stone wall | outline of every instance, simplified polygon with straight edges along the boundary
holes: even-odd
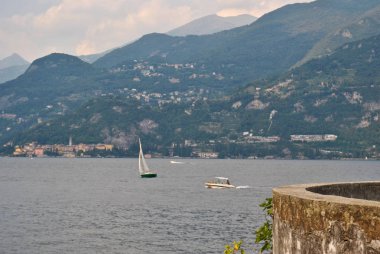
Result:
[[[354,254],[380,254],[380,182],[365,183],[342,183],[330,184],[296,185],[277,188],[273,190],[274,219],[273,224],[273,254],[279,254],[307,253],[314,254],[333,254],[337,253]]]

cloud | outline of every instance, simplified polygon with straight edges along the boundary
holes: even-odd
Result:
[[[91,21],[91,25],[84,29],[84,38],[76,48],[76,54],[84,54],[93,53],[101,51],[124,44],[145,34],[151,32],[165,32],[169,30],[178,22],[186,22],[191,19],[191,10],[186,6],[179,6],[175,8],[171,8],[162,1],[158,0],[151,0],[135,7],[135,8],[130,7],[120,12],[118,17],[114,18],[103,17],[103,18]]]
[[[196,18],[215,13],[226,16],[248,13],[259,16],[286,3],[305,1],[305,0],[199,0],[188,1],[184,0],[114,0],[110,1],[98,0],[38,0],[35,8],[30,4],[28,9],[23,9],[22,12],[12,14],[0,12],[0,33],[2,40],[0,40],[0,59],[14,52],[19,53],[30,60],[46,55],[55,51],[78,55],[95,53],[119,46],[134,40],[145,34],[153,32],[165,32],[184,24]],[[3,0],[4,10],[14,10],[14,0]]]
[[[6,19],[6,25],[0,25],[0,32],[5,33],[9,41],[20,41],[19,48],[14,50],[29,58],[33,58],[50,53],[52,48],[62,52],[81,55],[99,52],[121,45],[150,32],[165,32],[175,27],[177,23],[184,23],[192,20],[191,8],[185,5],[175,6],[170,6],[167,1],[159,0],[142,1],[132,0],[116,0],[112,1],[94,0],[63,0],[62,2],[50,8],[40,15],[16,15]],[[11,49],[12,45],[5,43],[0,43],[3,49]]]

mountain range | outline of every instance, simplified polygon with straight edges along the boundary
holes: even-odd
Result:
[[[201,95],[187,94],[182,102],[175,100],[171,103],[161,105],[152,95],[150,101],[146,101],[148,94],[121,93],[92,99],[75,111],[51,121],[38,125],[17,138],[21,143],[33,140],[43,143],[64,143],[71,134],[77,142],[108,142],[127,149],[133,145],[137,137],[143,137],[147,145],[153,147],[168,147],[172,144],[183,143],[185,139],[197,142],[207,142],[211,139],[225,146],[226,140],[243,143],[235,146],[236,151],[229,155],[252,155],[244,144],[250,138],[244,136],[243,132],[250,132],[256,137],[279,137],[280,141],[275,145],[258,143],[253,145],[256,155],[274,154],[284,157],[291,155],[295,158],[299,156],[313,158],[320,151],[331,153],[338,151],[352,157],[364,157],[371,151],[367,150],[380,146],[379,136],[380,132],[380,75],[377,70],[380,66],[380,56],[374,53],[380,51],[380,35],[344,45],[328,56],[311,61],[271,81],[257,81],[222,98],[207,100]],[[304,149],[299,152],[300,144],[289,142],[290,136],[297,135],[329,134],[338,136],[337,142],[303,144]]]
[[[378,1],[370,0],[361,1],[360,6],[356,1],[346,0],[320,0],[310,3],[294,4],[286,6],[265,15],[250,25],[210,35],[200,36],[173,37],[162,34],[152,34],[144,36],[139,40],[131,44],[113,51],[96,61],[93,66],[106,69],[118,68],[136,61],[147,61],[153,63],[192,63],[212,72],[219,73],[230,83],[241,83],[275,74],[282,73],[301,61],[311,53],[315,46],[331,34],[351,24],[370,11],[379,6]],[[372,26],[372,30],[377,31],[376,26]],[[361,39],[360,34],[355,39]]]
[[[249,25],[208,35],[171,36],[164,34],[149,34],[130,44],[107,53],[92,64],[86,63],[76,57],[63,54],[53,54],[34,61],[25,73],[16,79],[0,85],[0,110],[6,115],[0,119],[0,143],[11,141],[18,143],[36,140],[41,143],[61,142],[72,134],[78,142],[110,142],[124,148],[131,147],[136,136],[144,136],[152,145],[163,146],[182,142],[186,139],[202,142],[217,140],[225,142],[229,140],[244,140],[240,133],[247,132],[259,136],[278,136],[284,142],[254,147],[260,150],[284,155],[284,151],[316,153],[316,148],[331,151],[345,151],[359,157],[363,152],[380,147],[379,140],[372,137],[379,137],[379,87],[378,66],[379,34],[380,2],[373,0],[319,0],[309,3],[288,5],[265,15]],[[337,142],[320,145],[289,143],[289,136],[295,134],[333,134],[339,137]]]
[[[256,20],[257,18],[253,16],[246,14],[235,16],[223,17],[213,14],[197,19],[177,28],[167,32],[168,35],[175,36],[200,35],[206,35],[216,33],[221,31],[228,30],[250,24]]]
[[[222,17],[215,14],[199,18],[181,26],[170,31],[166,34],[173,36],[201,35],[211,34],[225,30],[229,30],[238,27],[242,26],[247,25],[255,21],[257,18],[253,16],[247,14],[237,15],[239,16]],[[110,49],[100,53],[87,55],[83,55],[77,56],[82,60],[89,63],[93,63],[97,60],[113,50],[114,49]]]

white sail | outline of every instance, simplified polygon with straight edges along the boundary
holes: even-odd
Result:
[[[150,172],[150,170],[145,160],[143,152],[141,142],[139,138],[140,151],[139,152],[139,170],[140,174],[144,174]]]

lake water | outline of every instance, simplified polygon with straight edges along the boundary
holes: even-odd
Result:
[[[223,253],[224,245],[234,240],[243,240],[246,249],[252,249],[254,238],[254,230],[264,221],[264,215],[258,205],[271,195],[272,187],[300,183],[380,180],[380,162],[372,161],[297,161],[273,160],[178,160],[185,164],[172,164],[166,159],[148,159],[149,167],[157,169],[159,176],[154,179],[141,179],[137,172],[137,159],[48,159],[0,158],[0,253],[131,253]],[[215,176],[229,177],[233,185],[251,187],[246,189],[218,190],[206,189],[203,182]]]

